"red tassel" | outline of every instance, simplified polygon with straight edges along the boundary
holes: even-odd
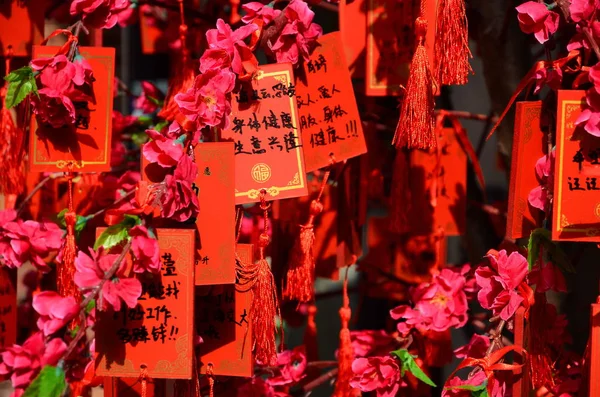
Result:
[[[410,155],[405,149],[398,149],[396,153],[394,164],[390,209],[390,219],[389,230],[395,233],[404,233],[409,231],[409,212],[411,208],[410,173]]]
[[[546,338],[548,325],[544,325],[546,314],[546,308],[547,302],[544,294],[537,293],[535,296],[535,302],[530,311],[529,340],[528,358],[531,381],[534,389],[538,389],[544,387],[551,389],[554,385],[552,374],[552,363]]]
[[[73,208],[73,185],[72,180],[73,176],[70,172],[68,175],[68,211],[65,215],[65,221],[67,229],[67,233],[62,253],[62,264],[58,267],[57,283],[58,291],[61,296],[74,296],[78,302],[81,297],[80,292],[74,282],[75,266],[75,260],[77,248],[75,238],[75,226],[77,218]],[[75,326],[76,321],[70,323]]]
[[[148,372],[146,366],[142,366],[141,372],[140,375],[141,388],[140,397],[147,397],[147,392]]]
[[[435,45],[436,67],[436,75],[438,83],[444,85],[462,85],[467,83],[469,74],[474,74],[468,59],[472,57],[469,47],[468,36],[468,25],[464,0],[440,0],[438,7],[436,36]]]
[[[436,147],[437,143],[434,128],[435,117],[434,112],[435,103],[433,92],[433,81],[425,44],[425,38],[427,31],[427,21],[422,17],[418,17],[415,23],[417,40],[418,44],[413,57],[405,93],[402,102],[399,121],[394,138],[393,143],[397,148],[420,149],[428,149]]]
[[[333,397],[346,397],[361,396],[360,391],[351,387],[349,383],[353,376],[353,372],[351,367],[354,359],[353,348],[352,349],[349,327],[349,323],[351,316],[351,309],[349,305],[349,299],[347,290],[348,282],[348,269],[347,267],[343,287],[343,305],[339,312],[341,321],[340,340],[338,355],[338,374]]]

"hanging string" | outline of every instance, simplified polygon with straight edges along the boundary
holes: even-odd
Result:
[[[146,365],[142,365],[141,368],[140,376],[141,388],[141,392],[140,397],[147,397],[147,389],[148,373]]]
[[[209,385],[209,397],[214,397],[214,384],[215,382],[213,369],[213,365],[212,363],[208,363],[206,371],[206,375],[208,379]]]
[[[314,225],[314,220],[323,210],[322,197],[335,161],[332,156],[330,165],[324,175],[317,198],[310,203],[310,215],[308,221],[305,225],[300,225],[300,233],[292,250],[288,271],[286,277],[286,287],[283,293],[284,298],[297,301],[303,303],[312,301],[314,297],[315,263],[313,248],[315,240]]]

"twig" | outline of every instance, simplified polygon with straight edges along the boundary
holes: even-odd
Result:
[[[496,346],[502,346],[502,333],[504,328],[506,324],[506,320],[500,320],[495,330],[489,333],[491,338],[490,345],[486,351],[485,358],[489,357],[495,349]],[[476,373],[482,369],[479,367],[475,367],[469,375],[469,379],[476,374]]]
[[[436,115],[442,112],[446,113],[459,118],[488,122],[494,122],[497,120],[497,116],[493,115],[489,115],[473,113],[465,111],[445,110],[436,110]]]
[[[338,368],[334,368],[316,379],[308,383],[302,388],[302,392],[306,393],[311,391],[321,385],[333,379],[337,376],[338,372]]]
[[[582,27],[582,31],[595,54],[598,60],[600,60],[600,48],[594,38],[593,35],[588,27]],[[568,21],[570,18],[570,13],[569,8],[570,2],[567,0],[557,0],[557,4],[565,20]]]
[[[44,187],[46,183],[53,179],[57,178],[60,174],[61,173],[54,173],[46,177],[36,185],[32,191],[28,194],[19,207],[17,211],[17,216],[21,213],[25,206],[33,197],[40,189]]]

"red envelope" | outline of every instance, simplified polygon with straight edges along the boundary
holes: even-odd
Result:
[[[4,350],[6,348],[11,346],[16,343],[17,327],[17,310],[16,281],[16,272],[3,266],[0,270],[0,350]]]
[[[211,143],[199,143],[195,148],[195,158],[199,171],[195,183],[199,191],[199,201],[200,211],[196,223],[199,234],[200,242],[197,252],[195,274],[195,285],[231,284],[235,282],[235,191],[234,184],[235,176],[233,143],[229,142]]]
[[[540,223],[542,212],[528,204],[528,198],[530,191],[539,185],[535,167],[536,163],[547,151],[545,147],[547,139],[540,127],[540,119],[542,108],[542,101],[534,101],[532,102],[518,102],[516,106],[515,125],[512,154],[507,218],[506,237],[510,239],[515,239],[529,236],[532,230]]]
[[[255,202],[259,201],[260,192],[264,189],[267,193],[266,200],[303,196],[307,194],[306,179],[304,165],[303,144],[298,122],[294,80],[291,63],[260,66],[257,76],[252,80],[251,85],[246,85],[233,94],[232,105],[231,124],[230,129],[222,132],[222,138],[234,141],[235,165],[236,172],[235,189],[236,204]]]
[[[405,85],[408,78],[410,65],[416,44],[414,24],[420,13],[421,0],[409,0],[402,1],[392,0],[365,0],[367,11],[367,47],[366,58],[367,62],[366,71],[366,94],[370,96],[378,96],[399,95],[401,91],[401,86]],[[422,0],[426,1],[425,10],[425,17],[428,22],[428,30],[425,44],[428,52],[430,68],[434,66],[434,48],[437,0]]]
[[[554,173],[555,177],[554,188],[552,240],[561,241],[575,241],[600,242],[600,203],[597,192],[600,188],[600,138],[595,137],[580,129],[576,130],[574,122],[581,112],[585,101],[585,91],[560,90],[558,94],[558,103]]]
[[[55,172],[68,171],[69,164],[73,164],[73,172],[101,172],[110,171],[110,163],[112,132],[113,87],[115,52],[115,48],[101,47],[79,47],[80,53],[89,63],[93,70],[95,81],[93,85],[95,99],[95,103],[81,103],[81,106],[76,105],[78,128],[67,127],[45,131],[46,127],[39,128],[33,116],[31,130],[37,133],[30,135],[29,156],[30,171],[47,172]],[[59,51],[59,47],[39,46],[34,46],[33,57],[52,57]],[[45,135],[52,137],[47,139],[41,137]]]
[[[10,46],[12,47],[13,55],[20,57],[29,57],[31,54],[32,45],[39,43],[43,40],[45,19],[45,13],[47,6],[47,0],[24,1],[22,0],[5,0],[0,3],[0,56],[4,55]]]
[[[303,66],[303,73],[296,77],[296,96],[298,107],[298,112],[304,147],[305,168],[307,172],[328,166],[331,162],[331,154],[337,162],[361,155],[367,151],[364,135],[350,76],[344,55],[340,32],[334,32],[321,37],[318,41],[319,44],[308,60]]]
[[[195,231],[183,229],[157,229],[162,269],[159,275],[143,274],[138,276],[143,285],[143,291],[138,301],[138,306],[132,309],[125,307],[122,311],[115,313],[111,311],[97,311],[96,354],[96,373],[100,376],[125,377],[138,378],[144,365],[147,369],[147,375],[151,378],[192,379],[192,367],[194,332],[193,322],[194,298],[194,279]]]
[[[142,382],[140,378],[116,378],[106,377],[104,380],[104,397],[158,397],[166,395],[166,381],[163,379],[147,379],[146,384],[146,391],[144,396],[142,393]]]
[[[253,376],[252,339],[252,333],[249,314],[252,300],[252,292],[237,292],[235,284],[214,286],[202,296],[197,297],[196,306],[196,328],[203,341],[199,348],[200,353],[199,364],[201,373],[205,375],[208,364],[212,364],[213,373],[217,375],[249,377]],[[254,263],[253,256],[253,244],[237,244],[237,252],[241,260],[247,263]]]
[[[353,78],[364,78],[365,72],[365,62],[367,30],[366,13],[364,1],[360,0],[341,0],[339,3],[339,23],[340,33],[343,44],[343,51],[345,54],[347,63]]]

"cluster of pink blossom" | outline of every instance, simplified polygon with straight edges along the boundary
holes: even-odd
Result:
[[[133,22],[137,14],[137,10],[133,7],[130,0],[72,0],[70,7],[70,15],[81,15],[84,23],[89,27],[95,28],[108,29],[114,27],[117,23],[121,26],[125,26]]]

